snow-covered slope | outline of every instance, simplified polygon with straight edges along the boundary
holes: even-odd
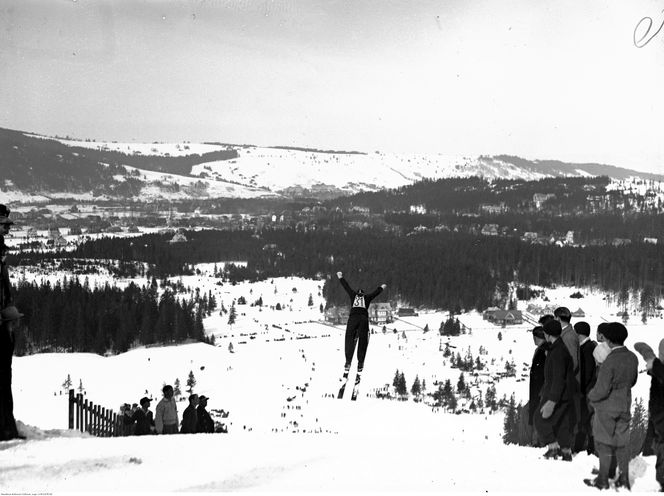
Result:
[[[289,196],[305,195],[320,198],[404,186],[426,178],[437,178],[480,176],[489,179],[501,178],[535,180],[545,177],[607,175],[615,179],[625,179],[631,176],[649,178],[655,176],[601,164],[571,164],[550,160],[529,160],[511,156],[455,156],[443,154],[398,154],[375,151],[370,153],[324,151],[282,147],[265,147],[245,145],[178,143],[121,143],[56,139],[66,146],[87,148],[103,151],[114,151],[137,156],[181,157],[189,155],[233,150],[239,156],[226,160],[217,160],[194,165],[190,171],[191,176],[202,180],[207,186],[192,188],[191,179],[181,175],[153,177],[141,170],[141,173],[153,183],[181,184],[183,190],[169,193],[162,187],[145,188],[141,196],[182,198],[188,195],[203,197],[252,197],[280,193]]]

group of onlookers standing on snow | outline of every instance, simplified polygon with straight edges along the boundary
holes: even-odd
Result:
[[[533,338],[537,347],[533,357],[530,378],[529,422],[534,428],[535,441],[547,446],[544,458],[571,461],[574,454],[584,450],[599,457],[599,469],[595,478],[583,479],[587,485],[601,489],[608,489],[612,480],[616,488],[623,487],[630,489],[628,468],[630,459],[629,448],[632,394],[631,389],[636,384],[638,375],[638,357],[624,345],[629,333],[621,322],[604,322],[597,327],[597,343],[590,338],[591,331],[589,323],[578,322],[571,326],[571,314],[568,308],[560,307],[551,315],[542,316],[537,327],[533,329]],[[657,456],[656,477],[664,491],[664,344],[660,342],[660,358],[656,357],[652,349],[646,343],[636,343],[634,347],[644,358],[648,372],[652,377],[649,406],[650,426],[653,443],[652,448]]]
[[[150,409],[151,399],[144,396],[140,401],[140,408],[136,404],[133,409],[127,403],[121,407],[121,414],[122,430],[124,435],[177,434],[227,432],[224,425],[215,430],[215,423],[206,408],[208,397],[204,395],[191,394],[188,399],[189,403],[182,415],[182,421],[180,422],[178,412],[177,403],[174,397],[174,390],[171,385],[167,385],[162,388],[163,398],[157,403],[154,415]],[[229,413],[222,410],[222,417],[227,417]]]
[[[15,344],[14,329],[22,315],[14,304],[6,258],[10,250],[5,243],[4,238],[8,234],[13,223],[9,218],[10,210],[4,205],[0,205],[0,440],[7,440],[25,437],[18,433],[13,411],[12,378],[12,361]]]

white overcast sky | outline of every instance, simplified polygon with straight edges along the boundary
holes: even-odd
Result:
[[[664,30],[642,49],[633,45],[634,28],[642,17],[653,17],[653,33],[664,20],[664,0],[282,0],[112,1],[66,0],[0,0],[0,126],[51,135],[124,141],[215,141],[264,145],[287,145],[349,150],[479,155],[507,153],[530,158],[601,162],[664,174]]]

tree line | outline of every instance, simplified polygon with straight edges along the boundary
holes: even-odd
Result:
[[[111,238],[87,241],[71,253],[37,254],[22,254],[8,262],[37,264],[45,258],[113,259],[123,261],[118,267],[118,276],[130,266],[132,261],[147,263],[146,275],[159,277],[194,273],[193,264],[226,260],[247,260],[247,267],[227,267],[223,275],[231,281],[254,280],[286,276],[326,278],[323,293],[329,305],[345,304],[347,296],[332,273],[342,270],[353,287],[371,291],[381,283],[388,284],[387,298],[416,306],[449,310],[456,314],[469,309],[483,310],[504,296],[500,290],[506,282],[515,281],[522,285],[572,285],[597,288],[609,292],[646,291],[648,305],[655,306],[662,293],[660,281],[664,280],[664,249],[661,245],[639,244],[616,246],[559,247],[525,243],[516,238],[480,237],[451,232],[429,232],[411,236],[403,236],[378,230],[300,232],[290,229],[264,232],[260,236],[244,231],[187,231],[187,243],[168,243],[170,236],[152,234],[131,239]]]
[[[125,352],[134,346],[183,342],[188,340],[205,341],[203,322],[203,317],[215,309],[216,302],[211,294],[196,294],[188,300],[177,296],[170,288],[165,288],[159,296],[156,279],[149,286],[139,287],[131,282],[124,290],[107,284],[102,287],[90,288],[86,281],[82,284],[77,277],[53,283],[38,284],[21,280],[15,292],[16,305],[26,314],[21,323],[22,329],[17,333],[16,354],[21,355],[42,352],[91,352],[100,354]]]

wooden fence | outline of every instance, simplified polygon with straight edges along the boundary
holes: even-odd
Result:
[[[100,437],[113,437],[121,435],[121,420],[118,414],[112,411],[85,399],[81,393],[75,394],[74,389],[69,389],[69,429],[74,429]]]

